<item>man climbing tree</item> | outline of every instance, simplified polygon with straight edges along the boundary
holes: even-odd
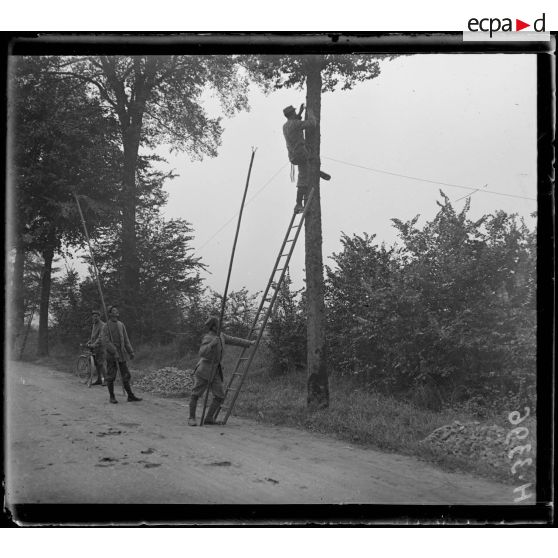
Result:
[[[320,138],[321,94],[335,90],[338,85],[345,89],[350,89],[358,82],[377,77],[380,73],[379,60],[388,55],[369,55],[321,54],[298,56],[285,55],[253,56],[246,58],[246,65],[253,79],[261,85],[266,92],[285,87],[295,87],[301,89],[306,83],[306,104],[308,112],[315,119],[316,125],[306,129],[305,145],[308,152],[308,190],[315,189],[313,200],[306,215],[305,226],[305,256],[306,278],[307,321],[307,406],[312,409],[329,407],[329,391],[326,348],[325,343],[325,315],[320,194],[319,184],[320,174]]]
[[[308,195],[308,174],[309,154],[305,143],[304,130],[316,126],[315,118],[307,110],[307,118],[303,121],[302,116],[305,106],[301,104],[298,114],[293,106],[286,107],[283,112],[288,121],[283,126],[283,132],[286,142],[289,160],[293,166],[298,166],[297,195],[296,200],[295,213],[299,213],[303,211],[303,203],[306,199]],[[330,180],[330,175],[324,172],[320,171],[320,177],[326,180]]]

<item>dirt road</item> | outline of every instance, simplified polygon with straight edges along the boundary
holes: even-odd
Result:
[[[413,458],[364,449],[336,440],[289,428],[272,427],[232,417],[227,426],[187,427],[187,401],[163,399],[145,393],[141,403],[127,403],[121,395],[119,405],[110,405],[105,387],[86,388],[69,374],[30,364],[9,363],[7,371],[7,426],[6,430],[7,494],[9,503],[100,503],[261,504],[326,503],[411,504],[509,504],[513,502],[512,488],[465,475],[446,473]]]

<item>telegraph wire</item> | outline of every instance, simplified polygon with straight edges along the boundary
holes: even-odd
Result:
[[[432,184],[469,190],[469,193],[453,201],[456,202],[471,196],[479,192],[532,201],[537,201],[536,198],[512,194],[486,189],[487,184],[483,185],[482,189],[475,187],[461,185],[428,179],[392,172],[352,163],[330,157],[325,156],[322,158],[338,163],[379,173],[408,179]],[[249,200],[247,204],[251,203],[273,180],[288,163],[284,163],[271,177]],[[200,250],[206,246],[223,230],[237,217],[238,213],[234,215],[217,230],[199,249]]]
[[[427,183],[470,190],[474,193],[477,191],[514,198],[533,201],[537,201],[536,198],[529,197],[512,194],[485,189],[480,190],[479,188],[449,183],[401,174],[356,164],[325,156],[322,158],[325,159],[340,163],[345,165],[363,169],[375,172],[389,175],[408,179]]]
[[[268,186],[285,167],[288,163],[284,163],[268,180],[247,202],[246,205],[248,205]],[[238,216],[238,211],[214,233],[198,250],[201,250],[207,245],[223,230]]]

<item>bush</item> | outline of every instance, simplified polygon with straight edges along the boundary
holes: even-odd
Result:
[[[306,360],[306,323],[303,298],[300,297],[302,290],[291,292],[292,281],[287,273],[281,286],[267,326],[265,338],[265,345],[270,354],[270,373],[278,375],[288,373],[303,367]]]
[[[416,226],[418,217],[406,223],[393,219],[402,243],[389,248],[375,245],[373,235],[342,237],[343,251],[332,256],[337,268],[327,270],[328,339],[333,366],[341,373],[354,375],[383,392],[407,394],[414,401],[428,408],[437,409],[451,401],[464,401],[472,398],[488,407],[496,401],[509,401],[512,396],[521,405],[533,406],[535,389],[535,285],[536,251],[535,234],[513,215],[500,212],[473,222],[467,218],[469,203],[457,214],[444,193],[439,213],[421,229]]]

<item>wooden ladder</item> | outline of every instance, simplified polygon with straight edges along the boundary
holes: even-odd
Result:
[[[226,413],[220,424],[226,424],[236,402],[255,355],[287,271],[290,260],[294,250],[308,210],[313,199],[314,189],[312,189],[307,199],[303,212],[299,213],[293,213],[267,285],[262,297],[258,310],[252,324],[248,338],[256,341],[255,345],[247,348],[243,348],[225,390],[225,398],[222,405],[215,415],[216,419],[221,411]]]

